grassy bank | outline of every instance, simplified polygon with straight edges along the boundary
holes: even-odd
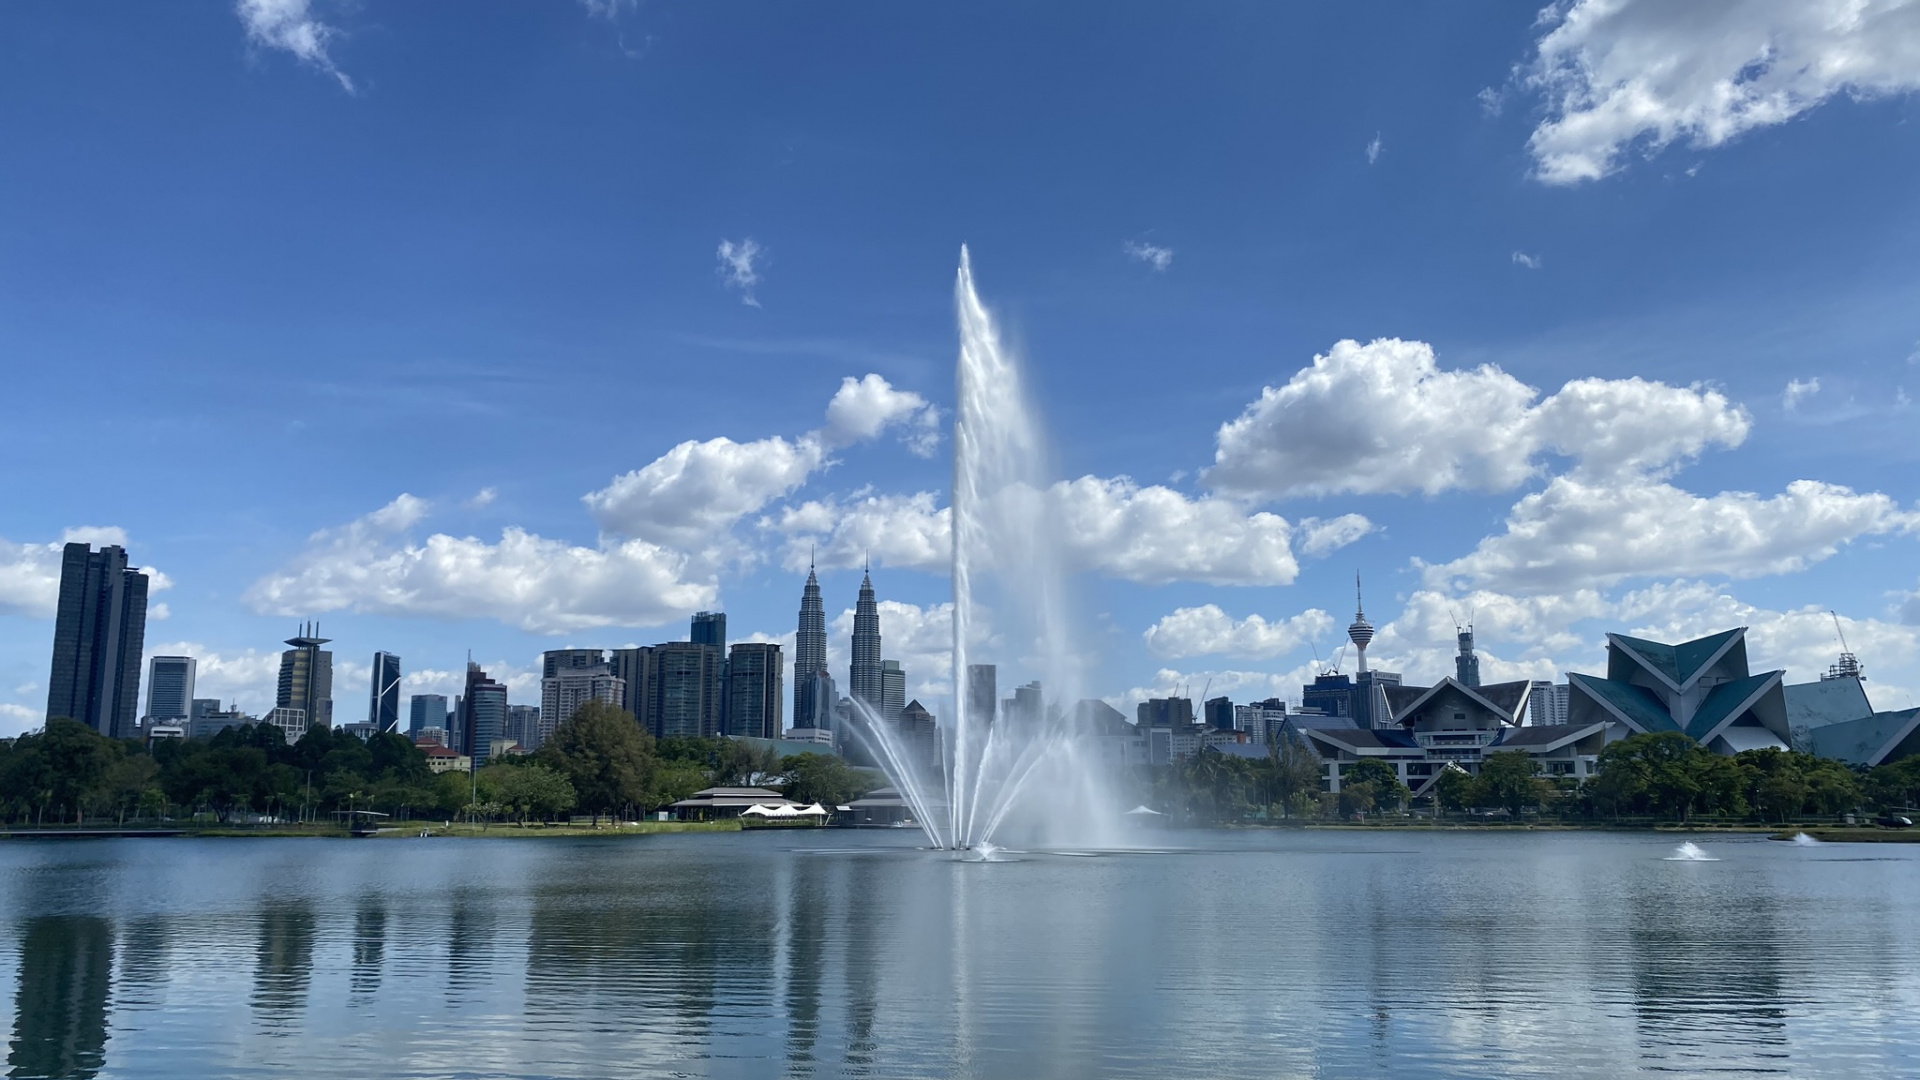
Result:
[[[524,826],[512,823],[472,824],[458,822],[448,825],[442,822],[417,822],[407,826],[383,828],[380,838],[418,838],[423,831],[434,837],[511,838],[541,837],[630,836],[671,833],[739,832],[739,823],[735,821],[700,822],[645,822],[603,822],[598,828],[584,822],[564,825],[531,823]]]

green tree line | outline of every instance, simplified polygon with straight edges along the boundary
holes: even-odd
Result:
[[[653,738],[625,711],[594,702],[580,710],[534,755],[506,758],[473,772],[432,773],[424,753],[403,735],[381,734],[365,739],[317,726],[289,745],[280,729],[264,724],[228,728],[207,739],[113,740],[72,719],[54,718],[42,730],[0,743],[0,819],[9,824],[56,825],[196,818],[227,822],[265,817],[281,821],[325,820],[337,811],[372,810],[400,819],[550,820],[576,813],[629,818],[672,803],[710,785],[737,785],[772,776],[788,796],[808,802],[842,803],[872,788],[872,780],[836,757],[811,753],[785,757],[740,741],[716,738]]]

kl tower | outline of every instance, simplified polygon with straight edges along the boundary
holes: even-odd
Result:
[[[1356,572],[1356,614],[1354,622],[1348,628],[1349,639],[1358,649],[1358,673],[1368,672],[1366,651],[1374,636],[1374,626],[1365,617],[1361,595],[1360,575]]]

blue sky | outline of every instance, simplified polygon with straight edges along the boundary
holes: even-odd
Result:
[[[820,547],[830,612],[848,609],[870,547],[888,648],[930,698],[946,686],[944,537],[958,252],[968,243],[984,297],[1019,344],[1052,432],[1061,503],[1089,528],[1072,542],[1093,689],[1122,704],[1189,683],[1246,698],[1289,695],[1351,617],[1353,573],[1365,573],[1380,663],[1420,680],[1450,671],[1451,611],[1478,624],[1489,677],[1543,677],[1596,664],[1606,629],[1677,635],[1751,624],[1756,662],[1808,678],[1833,659],[1835,608],[1882,708],[1920,695],[1920,449],[1911,397],[1920,393],[1920,3],[1887,3],[1847,22],[1822,3],[1404,6],[1161,5],[386,4],[247,0],[112,7],[30,2],[0,6],[0,349],[10,406],[0,446],[0,733],[41,722],[59,541],[124,536],[135,561],[165,574],[147,642],[202,656],[201,693],[267,708],[278,642],[311,617],[337,642],[336,714],[356,716],[373,650],[402,653],[411,691],[446,691],[470,651],[529,699],[539,650],[680,638],[692,608],[723,606],[734,634],[792,635],[807,544]]]

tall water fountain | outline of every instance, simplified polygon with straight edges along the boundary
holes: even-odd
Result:
[[[975,290],[968,251],[963,247],[955,288],[960,350],[956,373],[951,512],[953,608],[953,709],[941,727],[943,760],[938,777],[919,772],[890,726],[859,703],[863,728],[879,760],[936,848],[987,849],[1004,829],[1028,840],[1110,847],[1117,839],[1120,819],[1090,745],[1068,706],[1083,698],[1083,675],[1072,645],[1087,640],[1070,633],[1066,569],[1061,540],[1066,525],[1052,499],[1046,443],[1016,359]],[[1050,704],[1004,711],[995,695],[974,682],[972,664],[999,661],[1008,670],[1037,677]]]

